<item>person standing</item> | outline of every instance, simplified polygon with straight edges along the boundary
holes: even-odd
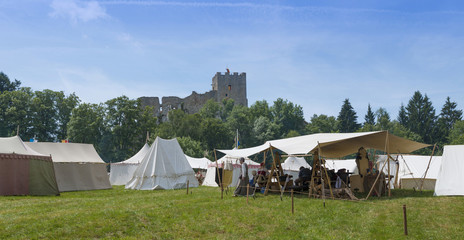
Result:
[[[249,183],[248,168],[247,163],[246,165],[245,160],[242,156],[239,160],[241,165],[241,173],[239,177],[239,184],[234,193],[234,196],[246,196],[247,192],[247,184]]]

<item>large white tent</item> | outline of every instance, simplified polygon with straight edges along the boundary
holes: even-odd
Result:
[[[146,143],[135,155],[128,159],[117,163],[111,163],[110,174],[110,181],[111,185],[124,185],[132,178],[133,174],[145,156],[149,152],[150,146]]]
[[[439,171],[435,187],[435,195],[440,196],[448,195],[451,196],[460,195],[464,195],[464,145],[445,145],[442,158],[442,163]]]
[[[55,173],[51,157],[48,155],[41,154],[31,149],[21,140],[19,136],[0,138],[0,196],[5,195],[59,195],[59,192],[56,180]]]
[[[303,157],[300,157],[290,156],[285,159],[285,161],[281,164],[284,174],[287,174],[292,175],[294,181],[295,180],[298,178],[300,167],[304,166],[303,167],[311,169],[311,167],[306,161]]]
[[[187,155],[185,155],[187,159],[187,160],[192,168],[197,169],[205,169],[205,171],[208,167],[208,166],[213,162],[208,159],[204,157],[202,158],[194,158]]]
[[[110,189],[111,187],[106,169],[106,164],[99,156],[92,144],[72,143],[28,142],[27,142],[26,145],[39,153],[52,156],[53,163],[57,181],[60,192],[67,191],[93,190],[102,189]]]
[[[224,167],[227,165],[231,165],[233,173],[232,177],[232,181],[228,187],[235,187],[238,185],[241,167],[237,157],[231,157],[227,155],[217,160],[217,165],[216,162],[209,164],[205,178],[202,186],[208,186],[219,187],[215,180],[216,176],[216,166]],[[245,162],[248,166],[248,174],[251,180],[253,170],[259,170],[260,164],[253,161],[245,157]]]
[[[439,170],[442,160],[442,156],[433,156],[430,161],[430,156],[412,155],[390,155],[396,161],[390,161],[390,174],[396,177],[396,172],[398,172],[398,179],[392,178],[392,188],[394,187],[393,183],[398,183],[399,188],[406,189],[421,189],[421,185],[423,190],[432,190],[434,189]],[[379,171],[384,164],[385,166],[383,170],[386,175],[388,171],[388,165],[385,165],[387,161],[387,155],[380,155],[377,160]],[[426,168],[429,164],[429,169]],[[427,174],[425,177],[426,169]]]
[[[266,150],[272,147],[280,150],[290,155],[295,155],[311,153],[319,149],[321,150],[320,156],[331,158],[339,158],[357,152],[360,147],[385,150],[390,153],[408,153],[431,145],[420,143],[392,135],[386,131],[375,131],[373,132],[347,133],[321,133],[269,141],[259,146],[244,149],[222,150],[218,150],[229,156],[240,157],[247,157]]]
[[[176,138],[174,139],[167,140],[157,137],[147,153],[135,171],[131,179],[125,186],[126,189],[148,190],[163,189],[173,189],[186,188],[188,183],[190,187],[198,187],[198,183],[193,170],[189,164]]]
[[[328,169],[332,169],[336,172],[341,169],[346,169],[347,172],[353,173],[357,174],[358,172],[357,165],[355,159],[345,159],[341,160],[333,159],[326,159],[325,165],[327,168]]]

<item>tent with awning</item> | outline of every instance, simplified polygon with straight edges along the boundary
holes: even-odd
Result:
[[[269,141],[259,146],[244,149],[222,150],[217,150],[227,155],[238,157],[247,157],[269,149],[270,147],[278,149],[290,155],[299,155],[312,153],[320,148],[321,152],[320,155],[329,158],[339,158],[357,152],[360,147],[381,150],[391,153],[409,153],[422,148],[426,147],[430,145],[417,142],[396,136],[391,134],[386,131],[376,131],[372,132],[348,133],[321,133]]]
[[[132,177],[134,172],[142,161],[145,156],[149,151],[150,147],[146,142],[145,144],[135,155],[128,159],[120,162],[115,163],[111,163],[110,172],[110,181],[111,185],[125,185]]]
[[[437,178],[434,195],[439,196],[451,196],[464,195],[464,184],[463,186],[464,178],[464,145],[445,145],[442,157],[442,161]]]
[[[208,166],[204,181],[202,185],[205,186],[211,186],[218,187],[218,184],[216,182],[216,177],[217,171],[216,166],[219,166],[221,168],[229,169],[232,171],[232,175],[229,180],[223,182],[231,182],[227,187],[236,187],[239,181],[239,177],[241,173],[241,166],[237,157],[231,157],[226,155],[221,158],[215,162],[210,163]],[[248,166],[248,174],[251,180],[252,176],[252,171],[256,171],[260,168],[260,164],[249,159],[245,157],[245,162]]]
[[[51,157],[47,155],[41,154],[31,149],[21,140],[19,136],[0,138],[0,196],[11,195],[59,195],[59,192],[55,176],[55,173]]]
[[[51,155],[55,171],[57,181],[60,192],[67,191],[95,190],[102,189],[110,189],[111,186],[106,168],[106,164],[99,156],[92,144],[74,143],[32,142],[26,142],[25,144],[34,150],[42,154]]]

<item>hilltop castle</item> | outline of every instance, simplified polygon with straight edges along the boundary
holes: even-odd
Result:
[[[184,98],[180,98],[175,96],[162,97],[162,102],[160,103],[158,97],[140,97],[142,107],[149,106],[154,107],[154,116],[157,116],[161,121],[165,121],[167,118],[167,113],[173,109],[181,109],[190,114],[197,113],[208,100],[212,99],[219,103],[226,98],[234,99],[235,104],[239,104],[244,106],[248,106],[246,87],[246,73],[236,73],[238,72],[231,73],[227,72],[223,74],[221,72],[217,72],[212,79],[212,90],[200,95],[193,90],[192,94]]]

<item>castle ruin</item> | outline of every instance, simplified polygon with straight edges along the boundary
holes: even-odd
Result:
[[[248,106],[246,87],[246,73],[236,73],[238,72],[231,73],[227,72],[225,73],[217,72],[212,79],[212,90],[200,95],[193,90],[192,94],[184,98],[180,98],[175,96],[162,97],[161,104],[158,97],[139,97],[142,107],[149,106],[154,108],[153,115],[162,121],[166,120],[169,111],[175,109],[181,109],[185,112],[190,114],[197,113],[208,100],[212,99],[217,102],[221,103],[223,99],[228,98],[235,100],[235,104],[239,104],[244,106]]]

